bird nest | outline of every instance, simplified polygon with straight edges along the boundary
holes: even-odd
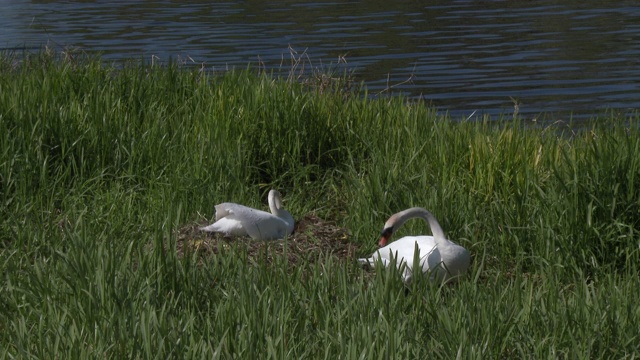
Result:
[[[357,246],[349,241],[349,231],[338,226],[333,222],[324,220],[313,214],[309,214],[297,221],[294,232],[285,239],[265,241],[254,240],[248,237],[235,237],[227,236],[217,233],[207,233],[198,229],[206,223],[190,223],[179,230],[176,240],[176,248],[179,256],[191,255],[196,254],[202,258],[209,256],[213,256],[230,251],[241,251],[246,252],[248,260],[252,262],[266,261],[272,263],[285,257],[291,267],[304,262],[313,262],[328,256],[333,256],[343,260],[356,258]]]

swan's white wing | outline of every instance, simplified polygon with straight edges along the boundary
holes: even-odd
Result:
[[[216,206],[216,218],[220,212],[227,218],[240,222],[248,235],[254,239],[259,240],[270,240],[283,238],[287,233],[287,223],[282,219],[274,215],[267,212],[232,203],[227,203]]]
[[[421,264],[426,260],[428,255],[432,253],[436,247],[435,239],[431,236],[407,236],[393,242],[388,245],[377,250],[372,257],[376,258],[378,257],[386,259],[389,261],[393,258],[395,258],[398,265],[405,261],[408,267],[412,268],[417,244],[418,256],[421,260]]]
[[[397,268],[404,266],[403,282],[410,282],[412,275],[415,256],[418,257],[422,272],[427,272],[437,267],[440,262],[440,254],[436,246],[435,239],[431,236],[407,236],[393,242],[386,246],[379,249],[369,258],[358,259],[360,264],[367,264],[371,266],[375,266],[376,261],[380,261],[384,266],[388,267],[392,262],[394,258]],[[416,248],[418,252],[416,255]]]
[[[205,227],[201,227],[200,230],[210,232],[220,232],[227,235],[246,236],[247,232],[242,223],[238,218],[234,216],[234,210],[245,211],[250,208],[242,205],[231,203],[222,203],[215,206],[216,212],[216,222]]]
[[[452,244],[441,250],[442,258],[447,259],[447,263],[441,265],[442,269],[446,269],[446,278],[455,277],[465,274],[468,269],[470,265],[471,260],[471,256],[468,250],[463,247],[458,245],[454,243],[450,243]]]
[[[230,217],[237,216],[241,214],[250,212],[251,211],[260,211],[243,205],[232,203],[222,203],[215,206],[216,214],[216,221],[226,217]]]
[[[237,220],[230,217],[224,217],[212,224],[205,227],[201,227],[200,230],[208,232],[219,232],[224,233],[227,235],[242,236],[246,236],[248,232],[244,228],[241,222]]]

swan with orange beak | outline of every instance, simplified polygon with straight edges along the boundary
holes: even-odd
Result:
[[[419,259],[418,265],[423,273],[430,273],[430,280],[446,280],[460,277],[465,274],[470,264],[471,257],[467,249],[447,239],[440,225],[434,215],[426,209],[415,207],[394,214],[388,219],[381,233],[379,244],[380,248],[368,258],[357,259],[362,264],[367,264],[374,267],[377,262],[389,267],[395,258],[396,267],[403,269],[403,280],[406,284],[411,281],[414,269],[414,258]],[[421,218],[428,222],[434,236],[407,236],[393,242],[388,242],[396,230],[402,226],[406,221],[413,218]]]

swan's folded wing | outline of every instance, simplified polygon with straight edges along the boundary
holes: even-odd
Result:
[[[417,255],[420,260],[422,265],[427,259],[437,248],[434,238],[430,236],[407,236],[393,242],[385,247],[378,250],[379,256],[389,260],[395,258],[399,266],[402,262],[406,262],[409,266],[413,266],[414,257],[416,256],[416,250],[418,253]]]
[[[255,240],[272,240],[284,238],[287,234],[287,223],[279,217],[266,213],[266,215],[258,217],[246,224],[247,233]]]
[[[247,234],[254,239],[259,240],[267,240],[283,238],[287,232],[287,223],[280,218],[267,212],[232,203],[224,203],[216,206],[216,218],[220,217],[224,217],[235,220],[241,223]]]

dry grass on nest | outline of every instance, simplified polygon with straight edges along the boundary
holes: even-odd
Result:
[[[287,256],[289,265],[294,266],[303,262],[316,261],[327,256],[334,256],[341,260],[355,259],[357,246],[349,241],[349,232],[332,222],[324,220],[314,215],[310,214],[297,221],[294,231],[286,240],[257,241],[247,237],[228,237],[221,234],[210,234],[201,231],[197,228],[207,224],[201,223],[192,223],[181,228],[177,236],[176,247],[179,256],[196,253],[203,257],[215,255],[235,247],[245,250],[251,263],[261,258],[272,264],[276,257]]]

